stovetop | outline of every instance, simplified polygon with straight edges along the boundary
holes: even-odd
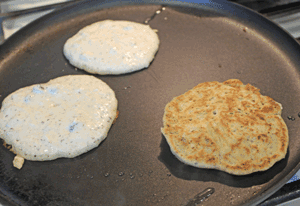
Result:
[[[276,23],[284,29],[300,42],[300,0],[245,0],[231,0],[229,1],[234,2],[242,5],[258,12],[271,20]]]

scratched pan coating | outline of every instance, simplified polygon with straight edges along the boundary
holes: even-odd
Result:
[[[22,169],[18,170],[12,167],[13,154],[3,147],[0,147],[0,190],[3,200],[9,205],[136,205],[190,205],[201,202],[205,205],[248,205],[260,203],[286,183],[299,168],[300,156],[299,144],[300,120],[297,115],[299,111],[298,104],[300,100],[299,61],[300,49],[295,40],[277,26],[254,12],[229,2],[212,2],[204,4],[175,3],[165,3],[165,9],[148,23],[153,29],[157,29],[160,40],[160,48],[150,67],[134,73],[116,76],[95,76],[108,84],[115,92],[119,102],[119,118],[112,127],[106,140],[93,150],[76,158],[41,162],[26,161]],[[289,129],[290,144],[286,158],[278,162],[269,170],[244,176],[237,176],[216,170],[207,170],[184,165],[173,156],[168,145],[160,131],[165,106],[173,97],[181,94],[200,83],[208,81],[223,81],[234,78],[240,79],[244,83],[249,83],[261,89],[261,94],[270,96],[283,105],[283,117]],[[46,82],[56,77],[72,74],[88,74],[83,71],[74,69],[63,56],[62,49],[65,41],[83,27],[97,21],[106,19],[135,21],[142,23],[162,7],[158,1],[150,5],[146,2],[133,3],[124,1],[117,3],[103,3],[95,1],[88,1],[64,9],[44,17],[26,27],[10,38],[0,49],[0,102],[9,94],[19,88],[37,83]],[[295,116],[295,121],[287,120],[288,115]]]

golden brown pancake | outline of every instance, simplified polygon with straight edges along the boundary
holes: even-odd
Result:
[[[183,94],[175,98],[166,105],[163,120],[164,126],[161,130],[165,137],[173,154],[181,161],[189,165],[200,168],[211,168],[220,170],[237,175],[244,175],[259,171],[263,171],[268,169],[274,165],[274,163],[284,158],[287,152],[289,139],[287,126],[281,116],[282,109],[281,104],[275,101],[271,97],[261,95],[259,89],[249,84],[245,85],[239,80],[233,78],[222,83],[216,82],[206,82],[200,84]]]

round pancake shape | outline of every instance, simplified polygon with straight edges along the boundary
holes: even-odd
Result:
[[[114,75],[128,73],[140,70],[149,66],[157,51],[159,46],[159,40],[158,36],[150,26],[128,21],[121,21],[106,20],[97,22],[85,27],[72,37],[67,40],[64,46],[63,51],[65,56],[73,66],[77,67],[90,73],[103,75],[107,74]]]
[[[90,75],[70,75],[59,77],[43,84],[38,84],[22,88],[14,92],[6,97],[3,102],[0,114],[0,134],[6,145],[10,145],[13,152],[24,159],[38,161],[51,160],[62,157],[71,158],[75,157],[96,147],[105,139],[112,124],[116,117],[117,111],[117,100],[113,90],[104,82]]]
[[[235,175],[244,175],[259,171],[263,171],[268,169],[274,165],[274,163],[284,158],[287,152],[289,139],[287,126],[281,116],[282,106],[271,98],[260,94],[259,89],[249,84],[245,85],[240,81],[233,78],[222,83],[216,82],[206,82],[198,85],[192,89],[181,95],[172,99],[166,106],[163,121],[164,126],[161,130],[165,137],[170,147],[171,151],[178,159],[184,163],[195,167],[217,169]]]

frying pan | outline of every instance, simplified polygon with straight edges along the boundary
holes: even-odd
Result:
[[[129,74],[114,76],[94,75],[105,82],[115,91],[119,104],[118,109],[120,113],[116,123],[112,127],[106,140],[98,147],[87,153],[71,159],[63,158],[52,161],[39,162],[35,161],[26,161],[21,171],[13,167],[12,162],[14,155],[4,147],[0,147],[0,190],[2,198],[10,205],[90,205],[195,205],[199,203],[206,205],[256,205],[271,195],[288,181],[300,168],[300,137],[300,120],[298,116],[300,96],[300,47],[292,37],[276,25],[259,14],[236,4],[224,1],[209,1],[200,3],[153,1],[119,1],[115,2],[85,1],[47,15],[22,29],[6,41],[0,48],[0,87],[1,101],[10,93],[24,86],[45,82],[57,77],[72,74],[88,74],[83,71],[74,69],[63,56],[62,49],[65,41],[86,25],[106,19],[133,21],[143,23],[148,19],[151,27],[158,30],[160,41],[160,48],[154,60],[148,68]],[[172,98],[181,94],[200,83],[208,81],[223,81],[234,78],[240,79],[245,84],[249,83],[261,89],[261,94],[270,96],[283,105],[282,115],[289,129],[290,142],[286,158],[276,163],[273,167],[266,171],[243,176],[232,175],[218,170],[196,168],[183,164],[173,156],[167,143],[160,131],[165,106]],[[293,116],[295,120],[289,120],[287,116]]]

